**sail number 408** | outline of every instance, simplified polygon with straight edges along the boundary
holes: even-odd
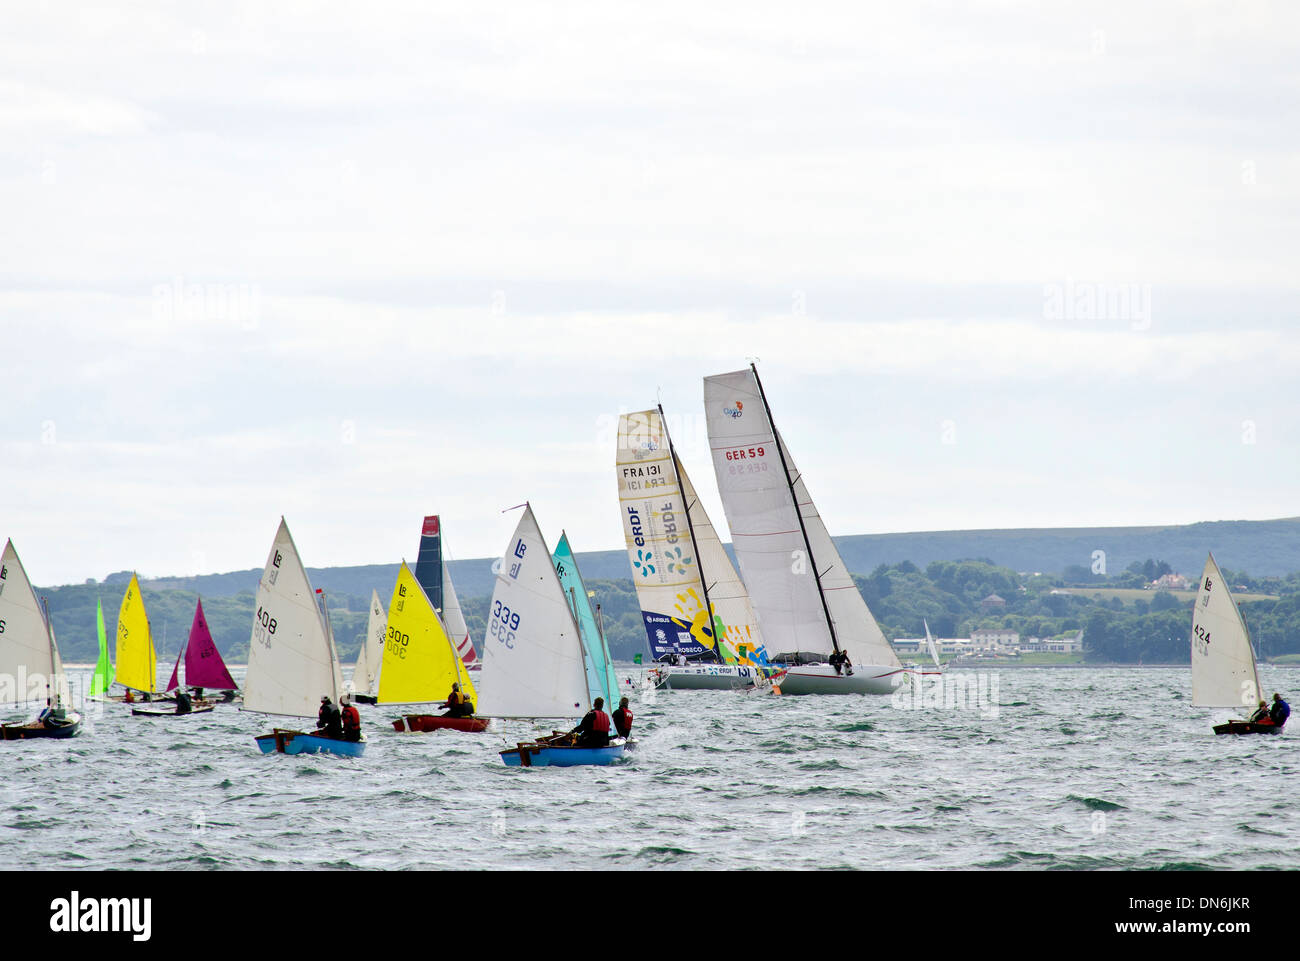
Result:
[[[519,629],[520,617],[518,613],[512,612],[499,601],[495,601],[493,608],[489,628],[489,635],[498,639],[508,648],[513,649],[513,642],[515,638],[515,632]]]
[[[271,645],[271,637],[276,633],[277,621],[266,609],[259,607],[255,618],[257,626],[255,634],[260,642],[268,649]]]

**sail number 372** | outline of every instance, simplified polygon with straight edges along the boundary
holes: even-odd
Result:
[[[520,617],[518,613],[513,612],[499,601],[495,601],[488,627],[489,635],[498,639],[508,648],[513,649],[513,642],[520,625]]]

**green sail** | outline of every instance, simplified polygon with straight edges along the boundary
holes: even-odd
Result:
[[[97,627],[99,650],[98,659],[91,682],[90,695],[97,696],[106,692],[111,686],[114,680],[113,669],[109,655],[102,606],[102,602],[97,600]]]
[[[604,697],[607,709],[617,706],[619,689],[607,646],[597,624],[588,595],[566,535],[562,534],[552,558],[560,582],[578,623],[584,651],[584,657],[589,695],[593,701],[597,697]]]

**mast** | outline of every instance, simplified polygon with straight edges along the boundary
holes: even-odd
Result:
[[[340,676],[337,654],[328,609],[327,598],[322,588],[317,591],[321,598],[321,609],[323,613],[323,623],[331,664],[331,683],[333,698],[337,703],[340,699],[340,693],[334,681]]]
[[[661,420],[661,426],[668,441],[670,454],[678,487],[681,492],[692,549],[700,576],[708,622],[709,632],[713,636],[714,644],[713,652],[715,662],[725,663],[721,653],[720,640],[717,635],[715,615],[709,596],[709,583],[702,565],[701,556],[696,539],[690,509],[691,505],[686,502],[686,496],[681,481],[681,470],[661,403],[657,405]]]
[[[831,617],[805,523],[785,458],[782,442],[775,425],[755,364],[751,362],[750,366],[760,393],[760,397],[763,403],[783,470],[795,509],[803,538],[830,634],[834,651],[841,654],[834,623]]]
[[[51,675],[47,683],[47,687],[50,692],[51,708],[61,708],[61,686],[54,675],[59,659],[50,621],[47,599],[42,595],[41,602],[44,613],[44,617],[50,653]]]

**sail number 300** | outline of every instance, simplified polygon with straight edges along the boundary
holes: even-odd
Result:
[[[513,649],[513,642],[515,638],[515,633],[520,627],[520,617],[518,613],[512,612],[499,601],[495,601],[489,626],[489,634],[499,640],[508,648]]]
[[[400,659],[404,659],[410,639],[409,634],[404,633],[393,627],[389,627],[387,631],[386,647],[388,651],[396,656]]]

